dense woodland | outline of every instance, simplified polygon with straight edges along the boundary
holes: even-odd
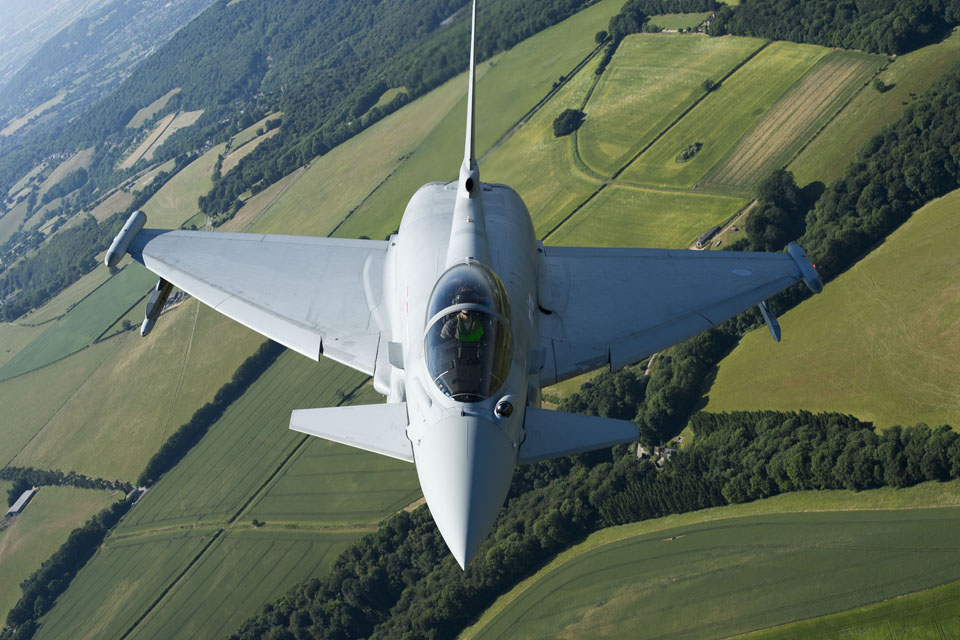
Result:
[[[723,6],[708,30],[711,35],[744,35],[890,54],[902,54],[940,39],[954,26],[960,23],[960,0],[787,0],[745,0],[737,6]]]

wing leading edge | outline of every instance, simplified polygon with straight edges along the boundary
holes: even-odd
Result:
[[[273,235],[143,229],[127,242],[127,250],[134,258],[163,279],[184,290],[221,313],[314,360],[318,360],[321,354],[368,374],[374,371],[381,329],[376,319],[377,308],[381,303],[381,279],[388,242]]]
[[[543,247],[546,266],[540,286],[541,306],[552,313],[541,315],[541,346],[545,352],[542,380],[548,385],[609,363],[612,368],[622,367],[716,325],[801,280],[816,292],[823,288],[819,277],[800,247],[792,242],[787,253],[722,252],[677,250]]]

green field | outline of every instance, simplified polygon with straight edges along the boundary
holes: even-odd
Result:
[[[701,84],[708,79],[718,81],[762,45],[763,40],[748,38],[714,38],[659,34],[638,34],[624,38],[608,68],[601,77],[584,110],[588,114],[577,134],[579,153],[588,167],[604,175],[610,175],[619,169],[693,104],[706,94]]]
[[[960,582],[954,582],[950,584],[845,612],[776,627],[744,636],[752,640],[766,639],[799,640],[803,639],[836,640],[855,638],[859,640],[892,640],[900,638],[927,638],[939,640],[960,637]]]
[[[3,427],[0,431],[0,466],[7,466],[62,409],[94,371],[109,357],[116,353],[116,344],[108,342],[95,345],[55,364],[0,383],[0,405],[4,411]]]
[[[128,638],[135,639],[155,638],[161,640],[177,637],[208,638],[223,637],[236,630],[238,623],[260,607],[294,585],[307,579],[325,575],[335,559],[345,548],[363,534],[356,532],[301,532],[266,529],[233,529],[222,535],[197,563]],[[242,589],[234,589],[234,585],[243,585]]]
[[[548,237],[549,243],[556,245],[583,245],[592,246],[686,248],[695,242],[701,233],[731,217],[747,203],[741,198],[683,192],[660,191],[619,185],[612,185],[606,188]]]
[[[911,219],[864,259],[825,288],[824,292],[780,317],[784,342],[775,346],[764,328],[747,334],[733,353],[720,363],[717,378],[709,392],[708,411],[751,409],[797,409],[848,412],[880,426],[947,423],[960,429],[960,358],[960,286],[955,275],[960,272],[960,256],[955,248],[960,239],[960,219],[955,215],[960,203],[960,191],[955,191],[917,211]]]
[[[139,128],[149,119],[161,110],[172,97],[181,91],[181,88],[176,88],[171,90],[150,104],[138,111],[125,126],[131,128]]]
[[[94,268],[39,308],[30,312],[18,319],[18,323],[33,324],[40,324],[55,320],[66,314],[69,309],[91,293],[109,279],[111,275],[109,269],[99,268]]]
[[[185,167],[168,181],[158,192],[145,203],[142,209],[148,216],[148,226],[154,228],[177,228],[199,211],[197,200],[200,196],[208,193],[212,186],[213,169],[219,155],[225,151],[225,142],[214,147]]]
[[[47,328],[44,326],[27,326],[10,323],[0,324],[0,369],[20,351],[28,345]]]
[[[567,73],[595,48],[594,33],[606,27],[610,16],[617,12],[622,4],[617,0],[605,0],[530,38],[497,57],[493,66],[477,81],[476,146],[480,159],[482,179],[487,182],[505,182],[517,190],[534,213],[544,207],[549,208],[563,200],[576,201],[579,195],[570,196],[568,190],[579,191],[579,181],[569,177],[566,184],[557,183],[556,177],[566,173],[551,173],[551,166],[531,164],[538,160],[555,161],[544,157],[543,143],[561,150],[567,141],[554,141],[551,130],[548,140],[542,140],[543,122],[550,123],[563,107],[579,105],[592,81],[595,62],[579,73],[506,143],[488,156],[484,156],[497,140],[548,92],[557,78]],[[461,99],[423,140],[418,149],[381,188],[377,190],[336,234],[345,237],[364,235],[379,239],[398,228],[404,205],[419,187],[429,181],[455,179],[462,158],[465,117],[465,99]],[[540,179],[544,174],[551,179],[549,185],[543,184]],[[559,160],[572,168],[572,159]],[[465,90],[465,82],[459,78],[460,91]],[[531,142],[536,148],[526,148]]]
[[[897,120],[914,96],[922,94],[946,71],[956,63],[960,54],[960,31],[955,31],[950,37],[939,43],[899,56],[877,77],[891,88],[881,94],[870,86],[856,96],[851,102],[803,151],[788,167],[795,174],[798,184],[803,185],[816,180],[829,184],[842,176],[845,169],[866,141],[881,130],[883,126]]]
[[[65,378],[59,384],[83,384],[45,424],[43,437],[34,439],[18,456],[16,465],[73,470],[93,476],[134,480],[166,437],[229,380],[236,368],[264,339],[227,318],[214,316],[207,321],[198,312],[198,302],[190,301],[163,314],[148,338],[140,338],[138,331],[131,331],[96,345],[90,349],[107,348],[109,356],[81,381]],[[88,349],[55,364],[28,375],[65,370]],[[22,378],[18,377],[0,384],[0,393]],[[59,387],[47,390],[54,395],[63,393]],[[205,335],[202,347],[194,336]]]
[[[777,102],[738,142],[729,152],[702,180],[706,186],[728,186],[749,189],[772,171],[783,166],[851,99],[886,62],[886,57],[846,51],[833,51],[821,59],[801,78]]]
[[[0,575],[4,576],[0,583],[0,611],[4,617],[21,597],[20,583],[27,578],[66,541],[70,531],[80,526],[88,518],[122,496],[108,492],[64,487],[42,487],[11,526],[0,531]],[[3,494],[5,498],[10,483],[3,483]]]
[[[81,639],[118,638],[145,612],[150,603],[190,562],[209,541],[216,529],[190,528],[138,539],[117,541],[108,539],[104,545],[76,576],[50,613],[44,617],[36,638],[60,639],[65,638]]]
[[[300,580],[323,574],[334,557],[358,536],[420,495],[413,465],[315,440],[287,429],[290,409],[334,405],[366,378],[329,361],[315,363],[288,351],[233,405],[183,461],[153,486],[106,541],[106,548],[89,563],[55,609],[43,630],[53,638],[74,615],[78,637],[117,637],[152,604],[152,600],[167,587],[174,586],[136,629],[136,637],[169,637],[171,624],[186,625],[202,638],[234,629],[239,619]],[[174,580],[188,561],[181,547],[169,542],[187,540],[192,558],[200,549],[196,531],[209,535],[213,528],[228,528],[179,581]],[[362,404],[380,397],[365,385],[349,401]],[[265,527],[249,528],[254,518],[267,521]],[[106,611],[119,620],[97,620]],[[151,555],[145,564],[142,548]]]
[[[156,276],[138,264],[130,264],[78,303],[62,318],[53,324],[0,368],[0,381],[14,377],[56,361],[89,345],[102,334],[137,301],[142,298],[156,281]]]
[[[766,47],[713,91],[685,117],[628,167],[622,175],[624,180],[639,184],[680,188],[690,188],[697,184],[712,167],[717,164],[747,131],[821,58],[830,53],[827,48],[783,42],[775,42]],[[702,142],[702,149],[690,160],[683,163],[676,162],[676,156],[693,142]]]
[[[538,637],[719,637],[847,609],[948,582],[956,578],[958,543],[954,532],[960,518],[960,481],[946,484],[928,483],[906,490],[803,492],[745,504],[706,510],[602,530],[566,552],[496,602],[461,638]]]
[[[326,360],[317,363],[289,351],[256,382],[244,396],[232,405],[217,424],[164,481],[154,487],[116,531],[121,534],[176,525],[227,521],[256,494],[261,486],[307,438],[288,429],[292,409],[335,405],[342,393],[348,393],[363,381],[366,376]],[[320,495],[338,488],[349,496],[340,503],[349,515],[360,503],[358,496],[371,489],[384,489],[376,483],[377,474],[369,473],[350,479],[351,469],[332,470],[329,461],[306,464],[309,470],[327,474],[330,485],[313,483],[299,487],[302,493]],[[391,489],[398,497],[393,500],[403,502],[418,486],[413,466],[369,454],[360,454],[370,457],[373,466],[363,465],[369,472],[402,469],[407,474],[394,474]],[[345,452],[344,446],[330,451],[334,457]],[[309,509],[322,509],[324,505],[313,505]]]

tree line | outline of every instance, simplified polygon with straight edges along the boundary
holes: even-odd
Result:
[[[542,462],[517,468],[506,506],[474,560],[463,573],[450,556],[425,507],[391,517],[378,531],[353,544],[337,559],[329,575],[302,582],[248,620],[230,638],[453,638],[503,593],[561,551],[601,528],[804,489],[866,489],[881,486],[908,486],[917,482],[960,477],[960,437],[948,427],[894,428],[877,437],[872,425],[847,415],[800,412],[745,412],[729,414],[697,414],[693,422],[697,438],[660,470],[648,460],[639,460],[625,445],[603,452]]]
[[[8,506],[12,505],[24,491],[36,486],[68,486],[77,488],[103,490],[119,490],[127,493],[133,489],[133,485],[128,482],[98,478],[94,478],[72,471],[65,473],[60,470],[47,470],[30,467],[17,467],[7,466],[0,470],[0,480],[12,481],[13,485],[8,492]]]
[[[743,35],[896,55],[910,51],[940,39],[960,22],[960,0],[873,0],[866,2],[851,0],[806,0],[799,2],[788,0],[751,0],[735,6],[723,5],[707,31],[712,35]]]

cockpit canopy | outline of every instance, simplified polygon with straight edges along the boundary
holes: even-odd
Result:
[[[489,398],[503,385],[509,372],[512,344],[509,323],[509,302],[503,285],[494,273],[479,263],[469,262],[454,266],[441,276],[434,288],[428,307],[428,323],[425,340],[425,352],[428,371],[441,392],[459,402],[478,402]]]

